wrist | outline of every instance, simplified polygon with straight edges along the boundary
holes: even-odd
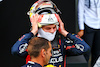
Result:
[[[62,34],[65,38],[69,32],[67,32],[66,30],[62,32]]]
[[[33,30],[31,31],[35,36],[37,33],[37,32]]]
[[[81,30],[79,31],[83,31],[85,30]]]

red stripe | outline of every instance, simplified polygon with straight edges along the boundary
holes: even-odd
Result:
[[[26,59],[26,63],[27,65],[28,61],[32,60],[30,59],[30,55],[27,55]],[[27,48],[26,51],[28,51]]]
[[[19,37],[19,41],[21,41],[25,36],[24,34],[20,39]]]
[[[68,46],[67,45],[66,50],[73,48],[75,48],[75,46],[74,45],[70,46]]]
[[[66,67],[66,56],[65,54],[64,63],[64,67]]]
[[[28,61],[32,60],[30,59],[30,55],[27,55],[26,59],[26,63],[27,65]]]
[[[72,44],[72,48],[75,48],[74,44],[73,46]]]
[[[72,48],[72,46],[67,46],[66,49],[67,50]]]
[[[75,35],[76,37],[82,41],[84,41],[77,35]]]
[[[59,39],[59,43],[61,46],[61,39]]]
[[[57,14],[55,14],[56,17],[58,22],[59,22],[59,19]]]

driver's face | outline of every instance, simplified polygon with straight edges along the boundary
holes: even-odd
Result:
[[[46,32],[53,33],[57,30],[56,25],[52,24],[51,25],[47,25],[42,27],[42,29]]]

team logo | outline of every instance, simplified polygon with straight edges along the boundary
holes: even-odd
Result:
[[[50,63],[54,64],[55,63],[59,63],[63,61],[63,57],[61,53],[61,49],[53,49],[52,54],[52,56],[49,62]]]
[[[28,44],[26,43],[24,44],[22,44],[19,48],[20,51],[18,52],[20,53],[24,52],[27,48]]]
[[[80,44],[75,44],[76,48],[82,51],[83,53],[84,49],[84,46]]]
[[[48,22],[54,22],[53,18],[49,15]]]

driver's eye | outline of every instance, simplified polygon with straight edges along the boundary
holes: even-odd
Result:
[[[46,30],[50,30],[52,28],[46,28]]]

